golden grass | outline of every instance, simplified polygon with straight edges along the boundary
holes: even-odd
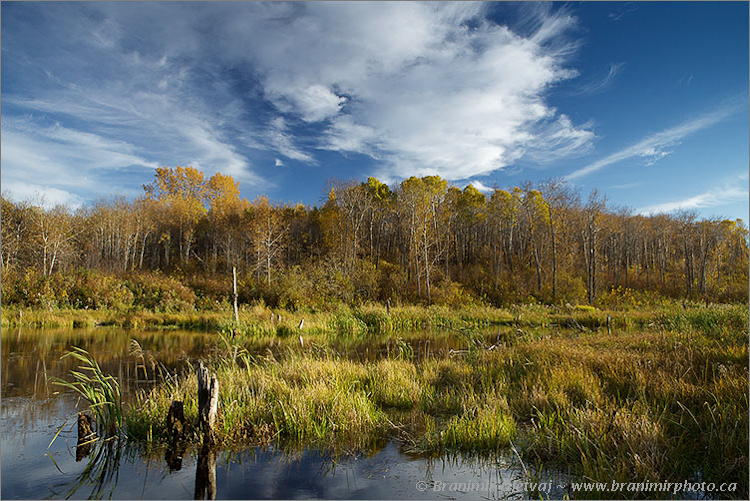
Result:
[[[538,308],[511,312],[513,327],[491,351],[474,343],[473,335],[464,336],[470,348],[456,357],[442,350],[425,357],[416,356],[406,335],[387,356],[364,361],[349,359],[332,348],[343,339],[385,335],[382,318],[376,333],[358,309],[307,317],[304,313],[282,313],[282,324],[292,326],[305,317],[305,335],[314,341],[301,346],[294,335],[282,339],[283,350],[251,357],[257,339],[275,339],[269,309],[259,306],[242,312],[243,325],[262,325],[261,334],[237,336],[211,364],[221,383],[218,439],[226,446],[271,442],[341,448],[366,448],[389,435],[400,437],[411,450],[434,454],[449,450],[489,453],[516,443],[525,461],[569,469],[573,474],[598,481],[679,481],[700,479],[717,482],[737,482],[740,497],[748,493],[748,353],[747,310],[739,307],[645,312],[619,312],[612,334],[607,334],[606,323],[596,327],[601,311],[545,312]],[[163,441],[166,412],[172,399],[183,399],[188,422],[196,419],[195,377],[191,375],[142,395],[126,415],[128,431],[133,438]],[[414,319],[418,313],[393,308],[391,313]],[[462,333],[486,320],[458,324]],[[563,329],[563,317],[584,328]],[[498,322],[509,312],[499,312],[493,318]],[[377,307],[368,307],[367,314],[377,316]],[[336,314],[336,330],[330,330]]]

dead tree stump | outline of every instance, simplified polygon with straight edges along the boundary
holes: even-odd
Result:
[[[167,417],[167,427],[172,441],[176,441],[180,439],[184,432],[184,425],[185,421],[184,414],[184,403],[181,401],[173,401],[170,406]]]
[[[92,444],[95,440],[97,436],[92,427],[94,420],[90,415],[80,412],[78,416],[77,426],[78,430],[78,438],[76,448],[76,462],[79,462],[90,454]]]
[[[185,424],[184,411],[184,405],[182,401],[173,401],[168,411],[167,420],[167,428],[169,435],[169,442],[165,454],[165,459],[171,471],[177,471],[181,469],[185,448],[182,438],[184,433]]]
[[[198,382],[199,425],[203,431],[204,435],[204,443],[210,444],[214,442],[215,436],[214,430],[218,409],[218,404],[219,384],[215,374],[210,374],[208,370],[202,362],[199,362],[197,378]]]

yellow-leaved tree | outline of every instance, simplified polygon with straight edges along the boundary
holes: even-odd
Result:
[[[195,239],[195,230],[199,222],[207,213],[205,202],[207,190],[203,172],[191,167],[177,167],[173,169],[165,166],[156,169],[154,182],[143,186],[148,197],[156,201],[159,210],[161,234],[159,240],[164,246],[165,265],[169,266],[172,240],[176,237],[178,244],[178,255],[182,265],[188,262],[192,245]]]

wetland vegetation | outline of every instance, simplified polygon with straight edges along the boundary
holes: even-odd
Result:
[[[174,399],[184,402],[184,447],[198,454],[201,448],[194,362],[201,357],[220,382],[216,449],[241,452],[249,447],[324,451],[335,456],[378,450],[394,440],[406,455],[439,458],[457,454],[487,458],[516,453],[532,479],[535,472],[564,471],[570,478],[604,481],[696,481],[737,483],[737,498],[747,495],[748,401],[747,309],[743,306],[675,304],[658,310],[625,312],[535,305],[493,310],[493,318],[444,316],[427,330],[421,322],[398,320],[399,329],[387,328],[385,307],[340,310],[337,322],[333,313],[306,318],[310,328],[292,328],[298,317],[285,311],[289,319],[271,319],[271,309],[257,305],[242,311],[240,328],[208,335],[199,354],[169,365],[147,364],[143,354],[128,348],[131,370],[154,383],[131,392],[121,405],[123,438],[147,457],[159,458],[170,452],[167,412]],[[408,319],[418,308],[393,308],[389,316]],[[592,497],[613,497],[613,493],[591,492]],[[171,332],[160,330],[149,335],[155,339]]]
[[[240,200],[236,182],[220,173],[205,182],[199,170],[160,168],[142,199],[104,201],[76,212],[2,199],[2,341],[34,353],[33,362],[20,354],[19,365],[3,363],[3,397],[17,397],[12,382],[31,373],[45,375],[52,356],[64,370],[58,392],[74,390],[92,405],[102,439],[110,435],[150,461],[176,455],[167,416],[174,401],[182,401],[181,447],[198,455],[198,466],[215,461],[216,451],[241,454],[249,448],[317,452],[334,458],[397,446],[399,458],[514,457],[526,479],[535,479],[552,470],[565,472],[569,480],[618,481],[705,481],[737,484],[730,497],[748,496],[748,233],[742,221],[698,221],[693,213],[644,217],[609,208],[595,195],[584,204],[570,188],[555,181],[494,192],[488,197],[469,186],[462,192],[436,177],[410,178],[394,190],[372,178],[365,183],[335,182],[321,208],[275,206],[266,199]],[[195,366],[201,359],[219,382],[218,409],[211,460],[202,451]],[[115,462],[119,452],[108,445],[91,455]],[[623,492],[567,493],[559,495],[621,497]],[[86,353],[73,331],[92,333]],[[67,329],[65,340],[51,334],[53,328]],[[107,351],[119,352],[117,364],[110,364]],[[238,272],[237,291],[232,290],[232,269]],[[659,497],[659,493],[639,492],[632,497]],[[56,398],[46,385],[44,399]],[[195,337],[180,330],[204,333]]]

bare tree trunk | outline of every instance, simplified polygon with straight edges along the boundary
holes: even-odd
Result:
[[[424,262],[426,281],[426,288],[428,303],[431,299],[430,290],[430,264],[428,260],[428,252],[427,231],[426,224],[423,233],[423,248]]]
[[[550,217],[551,244],[552,248],[552,296],[554,302],[557,296],[557,257],[556,236],[553,223]]]

